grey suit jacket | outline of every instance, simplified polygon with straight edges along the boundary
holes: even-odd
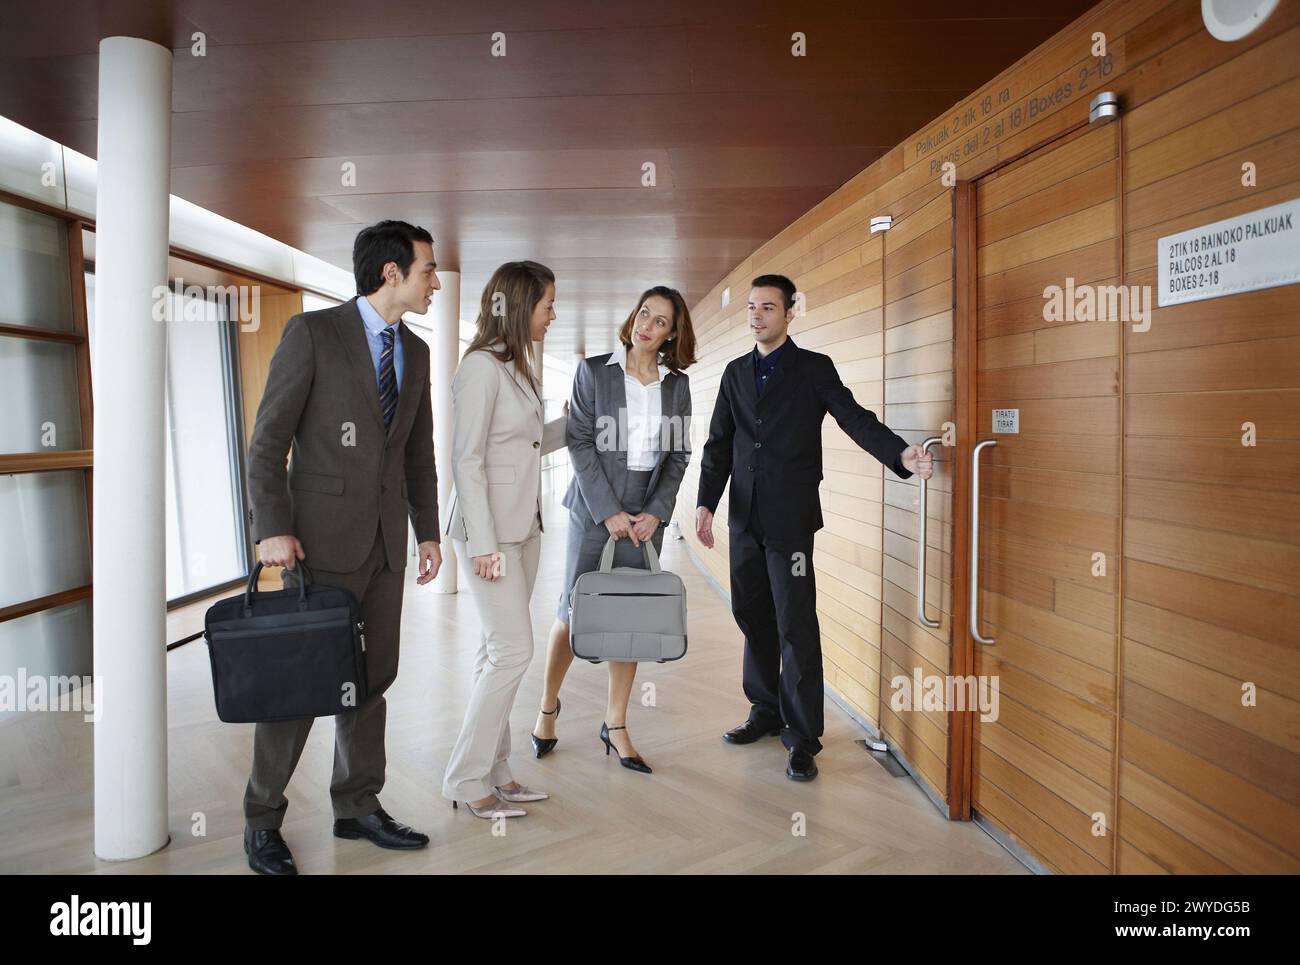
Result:
[[[374,544],[377,527],[381,527],[390,569],[405,568],[408,513],[418,541],[439,541],[428,346],[401,323],[404,364],[397,408],[388,431],[384,429],[375,369],[365,337],[363,320],[353,300],[339,306],[295,315],[288,322],[271,361],[265,392],[259,405],[249,449],[250,524],[254,540],[293,534],[303,544],[307,565],[334,572],[351,572],[362,565]],[[286,472],[285,453],[292,452]]]
[[[627,508],[621,503],[628,478],[627,459],[627,406],[624,369],[618,365],[607,365],[612,352],[582,360],[575,371],[566,438],[574,474],[562,502],[566,508],[584,507],[596,524]],[[649,483],[645,510],[665,522],[670,519],[689,458],[689,434],[691,410],[689,379],[684,373],[668,373],[661,386],[662,415],[666,425],[660,435],[660,452]]]

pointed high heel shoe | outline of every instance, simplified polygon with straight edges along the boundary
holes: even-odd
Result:
[[[513,818],[526,816],[527,812],[522,808],[507,806],[499,799],[493,803],[477,807],[465,801],[467,809],[474,815],[478,817],[491,820],[498,817]],[[459,801],[452,800],[453,809],[458,809]]]
[[[540,759],[550,752],[555,746],[559,738],[552,738],[546,739],[537,737],[535,734],[530,734],[534,751],[535,757]],[[561,707],[561,701],[557,696],[556,707],[552,712],[540,711],[543,715],[555,715],[557,720]]]
[[[513,803],[525,803],[541,801],[549,798],[548,793],[533,789],[521,784],[513,790],[498,785],[494,789],[501,800]]]
[[[620,725],[610,729],[603,721],[599,736],[606,746],[606,757],[612,749],[618,755],[621,766],[643,773],[652,773],[651,767],[645,763],[639,755],[634,757],[625,757],[618,753],[609,738],[609,730],[626,730],[626,726]]]

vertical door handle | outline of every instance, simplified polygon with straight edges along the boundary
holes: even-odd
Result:
[[[922,625],[932,628],[941,627],[941,621],[931,621],[925,614],[927,532],[927,480],[919,477],[918,509],[919,513],[917,554],[916,613],[918,620]],[[927,453],[931,445],[942,441],[940,436],[926,439],[922,444],[922,454]]]
[[[997,440],[985,440],[974,447],[971,458],[971,509],[969,585],[969,628],[973,639],[980,644],[989,645],[996,643],[993,638],[986,638],[980,634],[978,613],[979,583],[978,569],[979,563],[979,515],[980,509],[979,494],[979,457],[983,448],[997,445]]]

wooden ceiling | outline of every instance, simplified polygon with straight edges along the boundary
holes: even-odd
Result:
[[[657,283],[679,288],[692,306],[734,265],[862,168],[1091,7],[1094,0],[857,0],[835,3],[812,0],[584,0],[433,3],[425,0],[181,0],[173,2],[0,0],[0,114],[93,157],[96,153],[97,41],[116,32],[151,37],[175,49],[172,193],[346,268],[356,230],[383,217],[410,220],[432,231],[439,265],[462,270],[462,318],[472,321],[487,274],[502,261],[532,257],[558,273],[557,317],[545,349],[560,356],[606,350],[640,290]],[[791,34],[805,34],[807,56],[791,56]],[[205,34],[206,57],[191,53],[195,31]],[[505,34],[505,56],[493,56],[493,33]],[[646,162],[655,164],[655,186],[641,186]],[[355,186],[342,183],[346,162],[355,163]]]

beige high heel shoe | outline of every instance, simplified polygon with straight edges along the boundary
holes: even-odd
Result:
[[[513,818],[526,816],[527,812],[522,808],[506,806],[499,798],[496,803],[477,807],[467,801],[465,802],[468,810],[477,817],[491,820],[498,817]],[[454,809],[458,809],[459,802],[453,799],[452,805]]]
[[[545,792],[535,790],[520,784],[517,789],[509,790],[501,786],[495,786],[494,789],[499,797],[504,801],[517,803],[528,802],[534,802],[548,799],[549,795]]]

